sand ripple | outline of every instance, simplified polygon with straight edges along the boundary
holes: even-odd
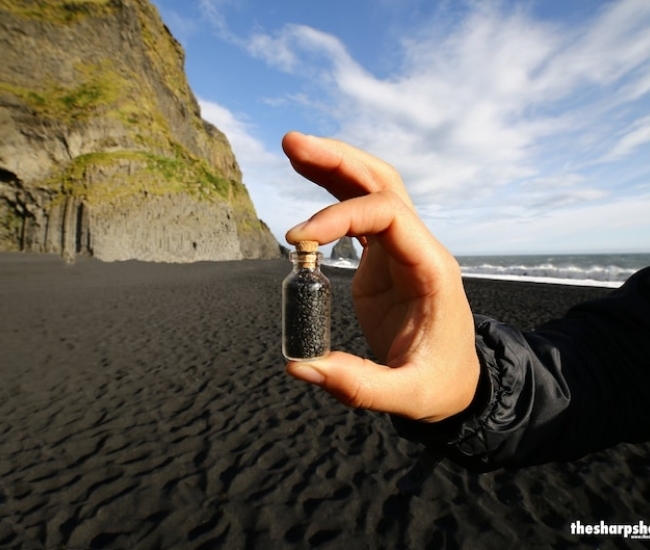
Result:
[[[263,548],[384,548],[629,547],[630,541],[570,536],[570,521],[625,523],[649,520],[648,446],[624,446],[571,463],[476,475],[444,462],[419,485],[398,484],[420,457],[420,449],[397,438],[386,416],[345,409],[329,397],[286,377],[280,352],[280,282],[288,270],[284,262],[238,262],[184,266],[82,262],[70,268],[53,259],[4,256],[0,293],[0,548]],[[367,354],[350,308],[347,276],[332,276],[337,299],[333,337],[336,347]],[[478,281],[474,297],[488,307],[504,307],[481,289],[497,288]],[[527,294],[523,290],[509,313],[525,317]],[[567,299],[552,302],[564,308]]]

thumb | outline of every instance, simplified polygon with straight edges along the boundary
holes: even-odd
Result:
[[[288,362],[286,369],[288,374],[303,381],[319,386],[348,406],[408,416],[412,416],[417,408],[418,395],[413,395],[415,388],[421,387],[413,380],[413,368],[406,365],[394,369],[348,353],[333,351],[327,357],[309,362]]]

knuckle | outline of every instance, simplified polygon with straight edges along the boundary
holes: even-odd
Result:
[[[356,375],[349,378],[345,383],[343,388],[344,392],[341,397],[341,401],[351,407],[358,409],[363,409],[374,410],[375,402],[373,398],[375,390],[370,380],[358,370]],[[364,359],[364,363],[368,360]]]
[[[371,408],[372,404],[367,398],[367,393],[365,390],[365,386],[361,380],[357,379],[355,384],[350,389],[346,396],[345,401],[348,406],[359,409],[367,409]]]
[[[401,176],[397,169],[390,163],[384,162],[383,169],[384,167],[384,176],[386,180],[395,183],[402,184]]]
[[[385,209],[392,213],[397,214],[402,212],[411,213],[410,209],[399,194],[392,190],[388,189],[383,189],[379,194],[384,202]]]

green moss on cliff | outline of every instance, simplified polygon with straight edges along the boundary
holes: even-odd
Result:
[[[141,29],[145,52],[156,72],[162,76],[168,88],[188,106],[193,103],[194,99],[189,88],[184,70],[184,50],[171,34],[160,18],[156,9],[148,3],[141,3],[140,8],[137,12]]]
[[[183,151],[177,151],[177,155],[173,158],[147,153],[145,155],[148,162],[147,167],[149,171],[161,175],[170,185],[179,182],[184,182],[184,189],[202,198],[219,198],[228,200],[231,190],[231,183],[216,173],[207,164],[204,160],[194,157]]]
[[[239,235],[247,235],[260,231],[261,226],[247,189],[242,183],[232,181],[230,201],[233,206]]]
[[[76,158],[62,171],[51,177],[46,184],[51,189],[62,192],[59,196],[59,200],[64,200],[65,196],[72,195],[93,204],[108,202],[140,194],[163,195],[187,193],[203,200],[228,200],[231,189],[231,183],[216,174],[200,159],[172,158],[141,151],[118,151],[85,154]]]
[[[95,16],[99,14],[111,14],[114,10],[111,0],[48,0],[18,0],[0,0],[0,8],[21,18],[46,22],[52,24],[67,24],[74,23],[88,16]]]
[[[38,116],[43,119],[57,121],[66,124],[96,116],[100,110],[105,110],[119,98],[123,89],[123,81],[112,66],[111,62],[107,60],[101,63],[83,65],[78,63],[76,69],[80,76],[78,85],[67,87],[55,82],[45,82],[37,87],[27,88],[5,82],[0,82],[0,90],[12,94],[20,99]]]
[[[17,211],[4,201],[0,200],[0,250],[17,251],[20,249],[20,242],[21,230],[23,222],[23,218]]]

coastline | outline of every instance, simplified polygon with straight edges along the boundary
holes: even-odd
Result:
[[[471,256],[457,256],[456,259],[460,266],[464,278],[551,284],[558,284],[568,286],[584,286],[613,289],[618,288],[634,273],[650,264],[650,253],[628,253],[626,254],[579,254],[533,255]],[[349,260],[328,258],[325,263],[332,266],[356,269],[358,262]]]

